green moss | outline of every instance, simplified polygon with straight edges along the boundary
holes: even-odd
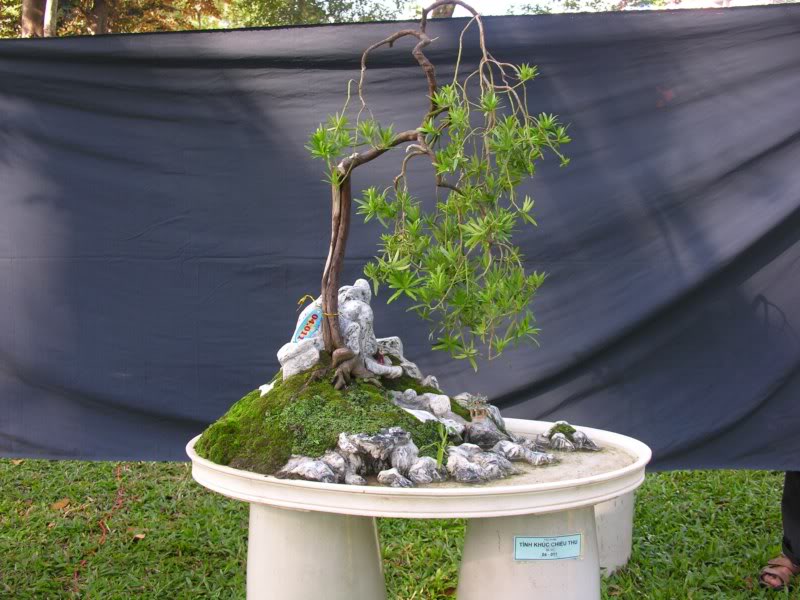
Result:
[[[216,463],[266,474],[274,473],[286,462],[291,454],[318,456],[335,447],[340,432],[373,434],[386,427],[398,426],[409,432],[423,455],[432,455],[438,436],[437,423],[422,423],[392,403],[385,389],[358,380],[344,391],[336,391],[328,380],[311,381],[309,374],[303,373],[284,381],[278,378],[272,390],[262,398],[259,390],[254,390],[233,405],[226,414],[204,432],[195,449],[199,455]]]
[[[441,391],[431,386],[423,386],[415,379],[404,373],[404,374],[397,378],[393,379],[386,379],[382,380],[384,387],[389,390],[400,391],[404,391],[408,389],[412,389],[419,394],[427,393],[442,394]]]
[[[572,436],[576,431],[576,429],[570,425],[566,424],[557,424],[552,427],[548,432],[547,437],[551,437],[557,433],[561,433],[565,435],[569,440],[572,440]]]
[[[452,412],[462,417],[467,421],[471,421],[471,416],[469,410],[460,405],[457,401],[451,399],[451,408]]]

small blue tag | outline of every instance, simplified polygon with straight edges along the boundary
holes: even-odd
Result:
[[[524,561],[537,560],[556,560],[573,559],[581,557],[582,534],[548,537],[514,536],[514,560]]]

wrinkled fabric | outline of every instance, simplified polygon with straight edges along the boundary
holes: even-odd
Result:
[[[275,353],[293,334],[298,298],[316,295],[328,245],[330,197],[319,162],[311,160],[303,144],[318,122],[342,107],[347,79],[357,77],[361,50],[403,25],[375,24],[0,42],[0,454],[5,456],[181,460],[185,443],[247,392],[270,380],[278,367]],[[540,346],[521,346],[473,372],[468,364],[430,350],[427,327],[382,291],[373,303],[377,336],[401,335],[407,356],[451,393],[484,393],[510,417],[563,420],[636,436],[653,447],[655,469],[713,467],[800,470],[800,101],[800,7],[787,5],[742,9],[486,18],[487,41],[497,59],[538,64],[541,74],[528,91],[531,112],[554,112],[570,125],[569,168],[547,159],[522,191],[535,198],[538,226],[516,234],[530,267],[550,274],[533,305],[541,329]],[[425,110],[426,83],[405,42],[374,52],[367,75],[367,98],[376,116],[399,130],[416,126]],[[342,282],[354,281],[375,251],[381,226],[354,217]],[[432,22],[429,53],[443,82],[450,77],[464,19]],[[399,150],[355,171],[353,189],[389,185],[403,157]],[[419,161],[410,172],[411,189],[429,204],[435,200],[430,167]],[[474,28],[466,37],[465,67],[476,63]]]

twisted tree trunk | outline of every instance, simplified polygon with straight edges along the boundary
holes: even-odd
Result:
[[[340,284],[340,278],[349,231],[351,206],[351,182],[348,174],[339,185],[332,185],[332,225],[330,247],[322,279],[321,292],[323,316],[323,322],[322,327],[325,350],[332,355],[337,350],[344,347],[338,319],[338,292]]]
[[[425,141],[423,134],[416,128],[396,134],[388,143],[355,153],[343,159],[336,167],[342,181],[332,185],[332,224],[330,245],[321,284],[321,291],[323,318],[322,325],[324,348],[332,358],[332,367],[336,372],[334,379],[337,390],[349,383],[352,377],[372,378],[370,372],[365,368],[364,357],[348,348],[345,344],[339,322],[338,308],[338,293],[351,217],[351,175],[354,169],[375,159],[393,148],[406,143],[417,144],[411,156],[429,155],[434,160],[434,154]],[[437,85],[434,66],[424,54],[423,49],[433,41],[426,33],[428,15],[451,15],[456,5],[466,8],[477,20],[480,33],[481,47],[485,55],[483,25],[478,13],[462,0],[438,0],[423,10],[418,30],[404,29],[367,48],[361,57],[361,77],[358,84],[358,94],[363,103],[362,90],[367,58],[372,51],[383,46],[391,46],[398,40],[405,37],[417,38],[412,54],[424,72],[428,85],[429,108],[422,120],[421,124],[443,112],[435,106],[433,98],[437,90]],[[442,176],[436,175],[436,185],[461,193],[456,186],[447,183]],[[405,169],[406,159],[403,163],[403,176]]]

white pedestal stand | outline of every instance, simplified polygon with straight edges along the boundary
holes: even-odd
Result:
[[[574,600],[600,599],[600,574],[594,512],[591,506],[555,513],[484,519],[472,519],[468,522],[457,592],[457,600],[477,600],[515,598]],[[559,539],[566,534],[580,536],[580,556],[570,559],[530,560],[515,560],[515,537]]]
[[[330,600],[359,599],[385,600],[386,593],[375,518],[328,513],[287,510],[260,504],[250,504],[249,533],[247,567],[247,599],[279,600]]]
[[[634,492],[630,492],[613,499],[595,506],[595,518],[597,526],[597,532],[601,572],[605,576],[609,576],[626,565],[631,557],[632,548],[633,524],[635,503]]]
[[[636,458],[631,465],[595,475],[553,482],[515,485],[512,477],[507,485],[487,486],[428,487],[405,489],[353,486],[282,480],[222,466],[200,458],[194,451],[195,437],[186,448],[193,463],[193,477],[202,485],[224,495],[251,503],[247,571],[247,600],[384,600],[386,595],[374,518],[467,518],[468,524],[458,590],[458,600],[555,597],[561,600],[600,600],[600,565],[595,519],[595,506],[632,493],[644,480],[644,469],[651,456],[649,448],[637,440],[609,432],[580,428],[602,446],[616,446]],[[533,435],[548,430],[550,423],[507,418],[507,427],[516,434]],[[630,512],[616,510],[618,520],[630,518]]]

